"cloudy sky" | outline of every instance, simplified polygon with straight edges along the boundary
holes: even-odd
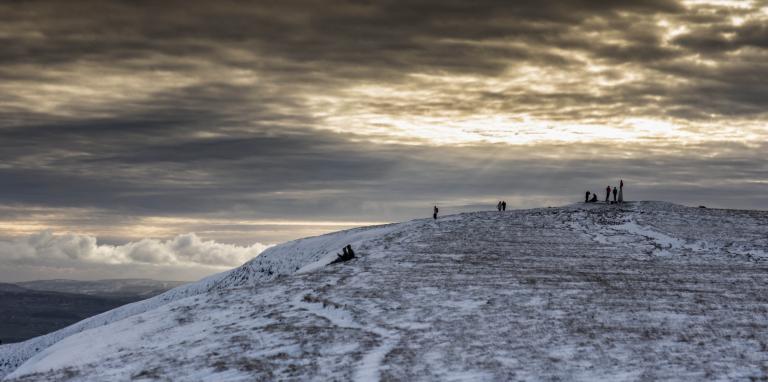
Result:
[[[447,213],[492,208],[502,198],[513,208],[559,205],[579,200],[587,189],[598,191],[624,177],[628,199],[650,199],[716,207],[768,209],[768,3],[764,1],[493,1],[413,0],[403,1],[70,1],[5,1],[0,8],[0,281],[49,278],[147,277],[188,280],[238,265],[272,243],[349,227],[429,216],[434,203]]]

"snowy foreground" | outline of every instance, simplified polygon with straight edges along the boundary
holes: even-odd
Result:
[[[519,211],[470,213],[346,231],[290,242],[272,248],[241,267],[96,316],[59,331],[18,344],[0,346],[0,374],[12,381],[63,380],[190,380],[194,381],[315,380],[744,380],[768,378],[768,212],[700,209],[657,202],[639,202],[623,206],[585,205]],[[346,263],[326,266],[346,244],[352,244],[360,258]]]

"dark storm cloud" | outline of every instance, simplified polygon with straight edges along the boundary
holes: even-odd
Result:
[[[597,42],[583,35],[591,20],[606,20],[627,12],[637,15],[624,21],[630,26],[641,15],[662,12],[679,12],[683,9],[673,2],[645,1],[632,3],[581,1],[570,2],[548,1],[523,2],[483,1],[470,3],[457,1],[385,1],[381,2],[325,1],[295,1],[263,2],[256,5],[237,2],[170,2],[155,3],[113,2],[35,2],[13,3],[4,5],[8,32],[0,55],[3,65],[63,65],[75,62],[95,62],[123,68],[169,70],[188,70],[195,66],[195,59],[224,65],[261,70],[285,80],[289,76],[311,77],[322,82],[324,75],[351,78],[393,78],[416,71],[442,70],[494,75],[516,60],[531,60],[551,64],[567,62],[568,58],[547,52],[540,47],[584,48]],[[663,51],[645,44],[627,49],[608,45],[601,47],[606,55],[644,55]],[[489,46],[476,43],[497,40],[521,43],[517,46]],[[605,22],[600,28],[616,27]]]
[[[752,64],[764,58],[766,18],[755,19],[738,26],[731,24],[729,17],[754,15],[756,9],[736,9],[707,6],[686,6],[674,1],[615,2],[611,1],[478,1],[390,1],[372,2],[334,1],[224,2],[32,2],[12,2],[3,4],[4,24],[0,47],[0,76],[28,85],[66,81],[66,72],[79,65],[94,69],[94,77],[102,67],[140,75],[145,71],[167,71],[182,76],[230,74],[227,70],[239,68],[257,73],[260,86],[272,88],[282,99],[326,91],[329,95],[356,81],[407,81],[411,73],[463,73],[494,78],[510,67],[523,64],[558,69],[586,77],[595,76],[584,70],[584,59],[616,67],[619,72],[643,71],[644,93],[636,94],[637,84],[617,84],[596,103],[570,109],[571,119],[586,117],[596,104],[657,114],[658,110],[642,96],[660,96],[659,103],[669,116],[707,117],[711,112],[728,115],[753,114],[766,105],[762,90],[765,79],[750,83],[749,95],[739,96],[735,90],[744,85],[741,67],[751,66],[755,77],[766,78],[765,67]],[[532,106],[541,105],[571,93],[580,98],[594,97],[589,86],[558,89],[560,94],[526,94]],[[691,29],[665,42],[665,28],[658,27],[659,17]],[[235,91],[220,95],[231,115],[245,100]],[[703,54],[720,64],[704,70],[685,58]],[[706,85],[674,83],[667,76],[683,81],[716,78]],[[703,92],[717,92],[723,102],[715,103],[697,96]],[[724,54],[749,46],[762,52]],[[167,100],[171,105],[183,101],[189,94],[179,94]],[[224,85],[205,81],[199,87]],[[390,112],[386,105],[380,105],[382,112]],[[699,116],[693,109],[707,109]],[[65,72],[56,75],[55,67]],[[468,108],[482,106],[473,102]]]
[[[361,64],[388,67],[393,63],[450,66],[468,59],[452,43],[443,44],[440,40],[451,39],[480,40],[498,38],[519,38],[524,40],[543,41],[570,30],[570,25],[592,17],[610,17],[622,12],[650,13],[682,11],[677,3],[665,1],[640,1],[627,4],[609,1],[533,1],[527,2],[481,1],[469,3],[458,1],[392,1],[370,2],[340,1],[292,1],[262,2],[258,4],[228,1],[216,2],[121,2],[75,1],[66,3],[32,2],[5,3],[3,11],[5,24],[19,31],[7,37],[3,57],[6,62],[17,62],[51,64],[94,58],[123,60],[148,56],[197,56],[226,60],[227,57],[209,57],[211,53],[229,46],[242,46],[282,57],[289,57],[297,63],[302,59],[314,62],[326,61],[348,65]],[[482,65],[484,56],[471,58]],[[505,52],[490,50],[488,57]],[[253,61],[244,61],[244,65],[253,66]],[[475,66],[468,62],[457,66]],[[481,53],[470,49],[467,53]]]

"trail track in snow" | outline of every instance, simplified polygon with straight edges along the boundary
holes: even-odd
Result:
[[[240,282],[178,300],[110,324],[70,336],[40,352],[9,376],[9,380],[65,379],[70,375],[76,380],[348,380],[701,380],[768,379],[768,297],[765,293],[768,270],[768,212],[686,208],[666,203],[646,202],[621,206],[585,205],[519,211],[470,213],[445,217],[436,222],[426,219],[377,228],[346,231],[289,243],[272,251],[259,264],[232,271]],[[360,258],[343,264],[322,267],[347,243],[353,243]],[[251,276],[262,268],[290,263],[292,274],[266,279]]]
[[[380,376],[378,372],[384,358],[399,340],[399,334],[395,331],[389,330],[379,326],[364,325],[356,322],[351,316],[351,313],[334,303],[329,301],[318,301],[312,302],[313,298],[311,294],[307,294],[300,300],[294,299],[293,304],[296,307],[303,308],[316,315],[326,319],[334,325],[341,328],[356,329],[363,330],[378,336],[380,344],[366,353],[362,359],[354,374],[354,380],[378,380]]]

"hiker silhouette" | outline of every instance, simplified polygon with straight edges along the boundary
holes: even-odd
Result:
[[[619,204],[623,204],[624,199],[623,194],[623,190],[624,184],[623,180],[620,180],[620,184],[618,198],[618,202]]]
[[[344,262],[351,260],[355,258],[355,254],[351,246],[352,245],[348,245],[344,247],[343,246],[342,254],[337,254],[337,258],[329,264],[334,264]]]
[[[355,258],[355,253],[352,248],[351,245],[347,245],[346,248],[348,255],[351,258]]]

